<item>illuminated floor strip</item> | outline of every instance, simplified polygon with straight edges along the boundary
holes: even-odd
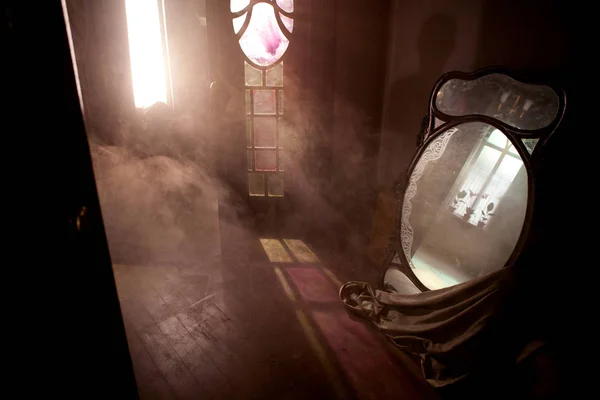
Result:
[[[332,384],[338,398],[343,399],[347,398],[346,393],[333,364],[327,355],[317,336],[307,315],[301,310],[296,310],[296,315],[312,348],[316,354],[326,373],[329,380]]]
[[[277,276],[282,287],[283,287],[284,291],[289,299],[293,302],[295,302],[296,298],[294,293],[283,273],[279,267],[275,267],[274,269]]]
[[[297,309],[296,312],[296,316],[310,345],[315,353],[319,361],[324,369],[328,379],[333,387],[338,399],[344,399],[348,398],[346,392],[333,364],[327,355],[325,350],[318,338],[309,318],[303,310]],[[274,267],[275,273],[286,295],[292,303],[295,303],[297,299],[282,270],[278,267]],[[332,273],[333,279],[337,280]]]
[[[322,270],[325,275],[336,285],[338,289],[343,285],[341,281],[338,279],[337,278],[334,273],[329,270],[328,268],[322,267],[321,268]]]

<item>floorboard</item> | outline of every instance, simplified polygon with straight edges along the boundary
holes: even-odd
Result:
[[[246,231],[230,232],[235,226],[220,227],[221,233],[229,238],[222,241],[221,257],[212,255],[193,264],[114,265],[115,276],[139,393],[142,399],[374,399],[400,398],[415,399],[436,398],[434,391],[415,374],[415,366],[407,367],[393,358],[373,332],[362,324],[349,319],[337,297],[338,283],[353,279],[371,280],[376,274],[369,275],[357,263],[356,257],[349,262],[338,255],[312,248],[318,259],[309,259],[307,253],[291,255],[292,262],[270,262],[258,237]],[[282,241],[285,252],[293,250]],[[237,243],[233,237],[250,243]]]

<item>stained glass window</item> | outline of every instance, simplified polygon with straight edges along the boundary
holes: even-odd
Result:
[[[273,6],[267,3],[258,3],[253,6],[249,16],[250,20],[246,29],[242,32],[239,40],[240,46],[246,56],[254,63],[261,66],[268,66],[273,64],[281,58],[288,48],[289,41],[282,30],[277,20],[278,19]],[[291,32],[289,21],[286,25],[287,30]],[[281,13],[278,18],[281,19]],[[293,24],[291,26],[293,30]]]
[[[284,113],[284,87],[283,58],[289,46],[294,26],[293,16],[294,4],[293,0],[272,0],[267,2],[255,0],[230,0],[233,28],[244,56],[245,91],[246,135],[249,196],[259,196],[282,197],[284,193],[282,130],[281,118]]]

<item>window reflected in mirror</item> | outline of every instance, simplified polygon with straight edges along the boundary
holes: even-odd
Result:
[[[503,267],[514,249],[521,232],[527,208],[527,171],[519,154],[511,142],[501,131],[490,125],[480,122],[470,122],[458,126],[441,133],[429,143],[415,165],[410,177],[404,200],[401,224],[401,241],[405,255],[415,274],[424,285],[431,289],[439,289],[470,280]]]
[[[453,211],[454,215],[463,219],[473,225],[484,228],[493,217],[497,205],[499,205],[504,195],[523,166],[520,156],[512,144],[501,131],[495,129],[482,142],[481,149],[475,158],[467,162],[457,180],[458,190],[451,192],[448,200],[449,206]]]

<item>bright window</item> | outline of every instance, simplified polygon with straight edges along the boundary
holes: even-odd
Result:
[[[502,198],[507,191],[523,165],[521,158],[512,144],[502,132],[496,129],[489,134],[483,143],[481,150],[473,163],[468,166],[468,171],[459,186],[459,190],[453,197],[451,203],[453,214],[466,220],[471,224],[485,226],[489,220],[493,218],[494,212]]]
[[[168,57],[166,45],[166,40],[163,36],[164,21],[162,17],[162,0],[125,0],[129,46],[135,107],[148,107],[158,102],[167,102],[168,98],[169,78],[167,73],[168,69]]]

